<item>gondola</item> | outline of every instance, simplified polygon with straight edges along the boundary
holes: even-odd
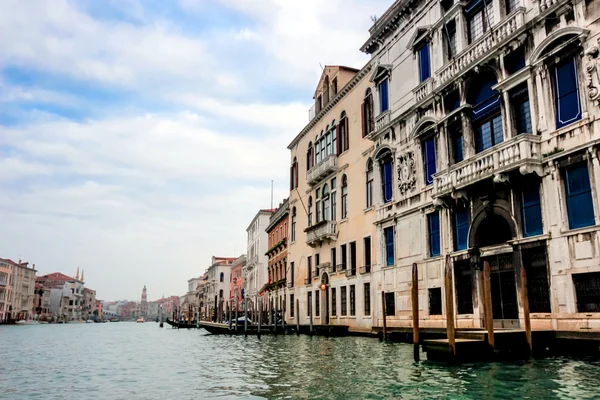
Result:
[[[166,322],[174,328],[185,329],[197,328],[196,324],[183,322],[177,322],[167,319]]]
[[[212,334],[236,334],[235,326],[229,327],[229,324],[225,323],[216,323],[204,321],[201,321],[199,327],[204,329]],[[263,325],[261,328],[261,335],[266,335],[275,334],[275,326]],[[250,325],[250,323],[247,327],[247,335],[258,335],[258,329],[257,325]],[[238,324],[237,334],[245,334],[245,328],[243,324]],[[285,333],[284,329],[281,325],[277,325],[277,333],[281,334]],[[288,330],[288,327],[285,328]]]

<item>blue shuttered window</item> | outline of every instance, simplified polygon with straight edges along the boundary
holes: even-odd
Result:
[[[388,86],[388,79],[384,79],[379,85],[379,93],[380,107],[380,111],[381,113],[387,111],[389,108]]]
[[[556,127],[560,128],[580,119],[582,114],[579,96],[578,83],[575,62],[575,58],[569,58],[558,63],[554,68],[555,99],[556,115]]]
[[[522,228],[524,237],[539,235],[543,233],[543,227],[541,209],[541,205],[539,188],[539,184],[524,184],[521,195],[522,209]]]
[[[526,84],[522,84],[510,93],[510,97],[514,114],[515,123],[517,131],[516,134],[528,133],[532,133],[530,106],[528,95],[528,89]]]
[[[503,136],[501,114],[485,122],[479,122],[474,125],[475,136],[476,152],[480,152],[500,143],[503,141]]]
[[[384,229],[385,244],[386,258],[386,266],[393,266],[395,257],[394,252],[394,234],[393,227],[389,227]]]
[[[421,47],[417,49],[419,61],[419,65],[420,83],[426,80],[431,76],[430,69],[430,55],[429,46],[426,41]]]
[[[383,164],[383,185],[382,189],[383,191],[384,203],[387,203],[391,201],[393,197],[393,181],[392,174],[393,176],[392,166],[392,162],[388,158]]]
[[[591,190],[589,174],[587,166],[584,162],[569,167],[564,170],[564,177],[566,197],[566,202],[570,229],[575,229],[593,225],[595,224],[594,214]]]
[[[430,257],[439,256],[441,247],[440,242],[440,222],[439,211],[431,214],[427,215],[428,220],[429,238],[429,245]]]
[[[489,78],[480,83],[477,91],[471,100],[474,106],[472,112],[473,129],[475,134],[475,139],[476,151],[480,152],[497,144],[503,142],[503,134],[501,113],[500,98],[498,92],[492,88],[497,82],[494,76]]]
[[[454,246],[456,251],[463,250],[467,249],[468,245],[469,215],[469,208],[463,208],[465,209],[455,211],[454,216]]]
[[[433,176],[436,172],[436,160],[435,143],[435,139],[436,138],[432,137],[424,141],[422,146],[423,150],[423,157],[425,177],[425,181],[426,185],[433,184]]]
[[[452,141],[454,157],[454,162],[456,163],[461,161],[464,159],[463,152],[463,138],[462,133],[458,134],[454,134],[452,137]]]

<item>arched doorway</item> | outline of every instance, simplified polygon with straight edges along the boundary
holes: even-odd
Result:
[[[519,328],[519,309],[517,291],[517,266],[511,244],[506,243],[516,237],[516,225],[511,215],[504,207],[496,206],[481,212],[474,219],[469,238],[473,247],[481,249],[482,255],[480,264],[482,267],[485,261],[490,265],[490,281],[492,304],[492,314],[495,326],[503,328]]]
[[[329,299],[330,295],[329,294],[330,290],[329,281],[329,275],[325,272],[321,276],[321,280],[319,288],[320,304],[321,309],[320,311],[322,316],[323,316],[322,320],[326,326],[328,325],[330,320],[329,303]]]

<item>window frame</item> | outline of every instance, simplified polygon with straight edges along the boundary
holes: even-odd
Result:
[[[348,181],[347,176],[345,173],[342,177],[341,196],[341,216],[342,220],[347,219],[348,215]]]
[[[383,228],[384,246],[384,253],[387,267],[393,267],[395,264],[395,234],[393,226],[388,226]]]
[[[374,203],[373,188],[374,174],[374,170],[373,161],[370,157],[367,162],[366,177],[366,185],[365,189],[366,195],[366,209],[373,207]]]
[[[377,85],[379,97],[379,110],[381,114],[389,110],[389,77],[385,76]]]
[[[594,196],[592,189],[592,185],[589,165],[587,161],[577,162],[562,169],[561,174],[563,182],[563,187],[565,198],[564,203],[567,214],[568,226],[570,230],[578,229],[596,225],[595,215]],[[587,188],[572,195],[568,182],[569,178],[573,173],[569,174],[569,170],[573,171],[577,168],[584,172],[588,179],[583,181],[587,183]],[[583,222],[575,223],[574,214],[576,210],[582,211],[582,207],[590,208],[586,211],[590,213]],[[578,198],[581,196],[583,204],[577,204],[570,206],[570,198]],[[583,196],[587,193],[587,197]]]
[[[440,256],[441,254],[442,243],[441,242],[441,230],[440,211],[434,211],[434,212],[427,214],[428,240],[429,245],[428,246],[429,255],[431,258]],[[437,229],[434,229],[434,221],[437,225]],[[437,249],[434,247],[437,243]]]

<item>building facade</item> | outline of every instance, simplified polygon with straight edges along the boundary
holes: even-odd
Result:
[[[207,279],[205,287],[205,294],[207,310],[209,315],[213,315],[217,307],[221,307],[226,300],[230,298],[231,278],[231,270],[233,262],[235,262],[236,258],[220,257],[213,256],[209,267],[206,272]]]
[[[13,264],[10,260],[0,259],[0,323],[7,322],[13,318],[12,304],[13,292],[12,288],[13,286]]]
[[[298,317],[300,324],[308,324],[312,313],[313,324],[332,325],[347,325],[354,330],[369,330],[373,324],[373,275],[378,273],[375,248],[375,199],[373,144],[367,137],[374,128],[372,108],[374,94],[370,82],[372,71],[371,62],[360,70],[339,66],[326,66],[315,91],[315,105],[309,114],[310,122],[294,139],[287,148],[291,150],[289,239],[287,247],[288,275],[286,318],[289,324],[295,323]]]
[[[11,298],[12,304],[12,318],[17,320],[22,319],[31,319],[35,314],[34,310],[35,290],[35,285],[36,275],[35,264],[30,268],[28,262],[16,262],[6,259],[0,259],[5,269],[12,270]]]
[[[267,257],[265,253],[268,249],[268,241],[267,234],[265,230],[269,224],[269,220],[274,210],[260,210],[252,220],[247,229],[247,258],[246,263],[243,269],[244,280],[246,285],[245,292],[245,297],[250,301],[254,302],[265,289],[268,283],[267,268]]]
[[[285,199],[279,206],[270,218],[269,224],[266,228],[266,232],[268,236],[268,242],[266,254],[268,258],[268,285],[266,289],[271,304],[277,303],[277,309],[281,310],[285,309],[285,289],[287,285],[287,274],[288,272],[287,255],[289,212],[289,200]]]
[[[523,293],[527,289],[533,329],[600,330],[600,219],[599,109],[600,87],[597,3],[565,0],[537,1],[396,1],[370,30],[370,37],[361,49],[372,56],[371,90],[374,95],[374,128],[367,136],[374,144],[376,203],[377,252],[383,269],[374,286],[378,293],[384,292],[389,326],[410,326],[412,311],[410,297],[412,264],[417,263],[421,326],[445,327],[446,293],[443,282],[446,262],[453,273],[450,298],[454,299],[457,328],[483,327],[482,269],[489,267],[493,318],[496,327],[523,327]],[[382,326],[381,300],[374,302],[375,325]],[[521,265],[527,273],[527,286],[521,285]],[[386,195],[387,182],[393,182],[390,194]]]
[[[82,300],[81,306],[81,310],[82,318],[87,320],[91,318],[95,309],[96,303],[96,292],[89,288],[84,287]]]
[[[246,255],[242,255],[233,262],[231,270],[231,274],[230,301],[232,309],[235,309],[236,300],[238,309],[239,310],[244,310],[245,288],[245,282],[244,278],[243,269],[246,264],[247,260]]]

